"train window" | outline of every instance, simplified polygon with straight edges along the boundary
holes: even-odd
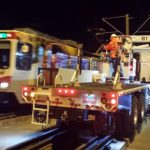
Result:
[[[22,57],[17,57],[17,69],[20,70],[30,70],[31,68],[32,59],[30,57],[26,57],[22,56],[24,57],[20,56]]]
[[[92,63],[91,70],[98,70],[98,61],[94,60],[92,60]]]
[[[0,43],[0,68],[5,69],[9,68],[10,62],[10,42],[2,41]]]
[[[68,68],[75,69],[76,69],[77,63],[77,57],[75,56],[70,56],[68,60]]]
[[[17,47],[16,60],[16,68],[19,70],[29,70],[31,69],[32,61],[32,45],[28,43],[23,43],[19,42]]]
[[[84,58],[82,58],[82,70],[89,70],[89,60]]]
[[[57,58],[58,68],[68,68],[68,55],[64,53],[57,53],[56,56]]]

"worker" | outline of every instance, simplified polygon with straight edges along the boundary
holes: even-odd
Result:
[[[117,71],[118,65],[120,65],[120,75],[122,78],[123,74],[123,73],[120,60],[120,54],[121,54],[120,52],[122,48],[121,47],[120,37],[119,39],[116,34],[112,34],[110,38],[110,42],[108,44],[104,45],[104,49],[107,51],[111,51],[109,53],[111,69],[111,70],[113,69],[112,77],[113,76],[115,76]]]

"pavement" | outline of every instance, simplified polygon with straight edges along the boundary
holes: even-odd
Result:
[[[30,139],[36,135],[42,133],[42,127],[39,125],[35,125],[31,124],[31,116],[25,116],[23,117],[19,117],[12,119],[0,121],[0,150],[4,150],[9,147],[16,144]],[[56,121],[52,119],[49,126],[55,126]],[[39,131],[38,133],[36,132]]]
[[[42,127],[39,125],[35,125],[31,124],[31,116],[24,116],[22,117],[18,117],[18,118],[1,121],[0,122],[0,150],[4,150],[9,147],[16,144],[30,139],[36,135],[42,133]],[[136,135],[133,143],[128,143],[126,150],[150,150],[150,115],[148,115],[142,124],[142,128],[139,134]],[[49,126],[55,126],[56,124],[56,120],[51,120],[51,122]]]
[[[145,120],[142,124],[141,132],[135,136],[135,139],[133,143],[131,143],[127,146],[127,150],[150,150],[150,115],[148,115]]]

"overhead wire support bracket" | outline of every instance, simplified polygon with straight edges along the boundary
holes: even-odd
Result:
[[[119,30],[106,20],[108,18],[102,18],[103,21],[110,26],[115,30],[121,34],[121,35],[125,35]]]
[[[114,17],[102,18],[106,20],[107,19],[108,20],[109,19],[113,19],[124,18],[126,16],[118,16]]]
[[[137,27],[139,28],[132,34],[135,35],[145,24],[149,21],[150,17],[150,14],[149,17],[143,22],[141,26]]]

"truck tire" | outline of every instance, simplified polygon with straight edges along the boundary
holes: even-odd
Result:
[[[133,96],[131,102],[131,108],[129,118],[128,133],[128,137],[131,143],[132,142],[134,141],[135,133],[135,132],[138,127],[138,118],[139,114],[138,109],[138,101],[137,97]]]
[[[135,134],[135,130],[138,126],[138,102],[136,97],[134,95],[131,100],[130,110],[126,109],[119,110],[117,114],[116,123],[116,129],[115,134],[117,137],[118,138],[129,138],[130,142],[133,142],[134,140]]]
[[[141,94],[139,97],[138,106],[139,111],[138,118],[138,122],[141,123],[142,123],[143,120],[145,115],[145,99],[144,95]]]
[[[139,112],[138,101],[137,97],[133,96],[132,98],[131,105],[130,115],[131,125],[132,123],[135,129],[138,127],[138,122]]]

